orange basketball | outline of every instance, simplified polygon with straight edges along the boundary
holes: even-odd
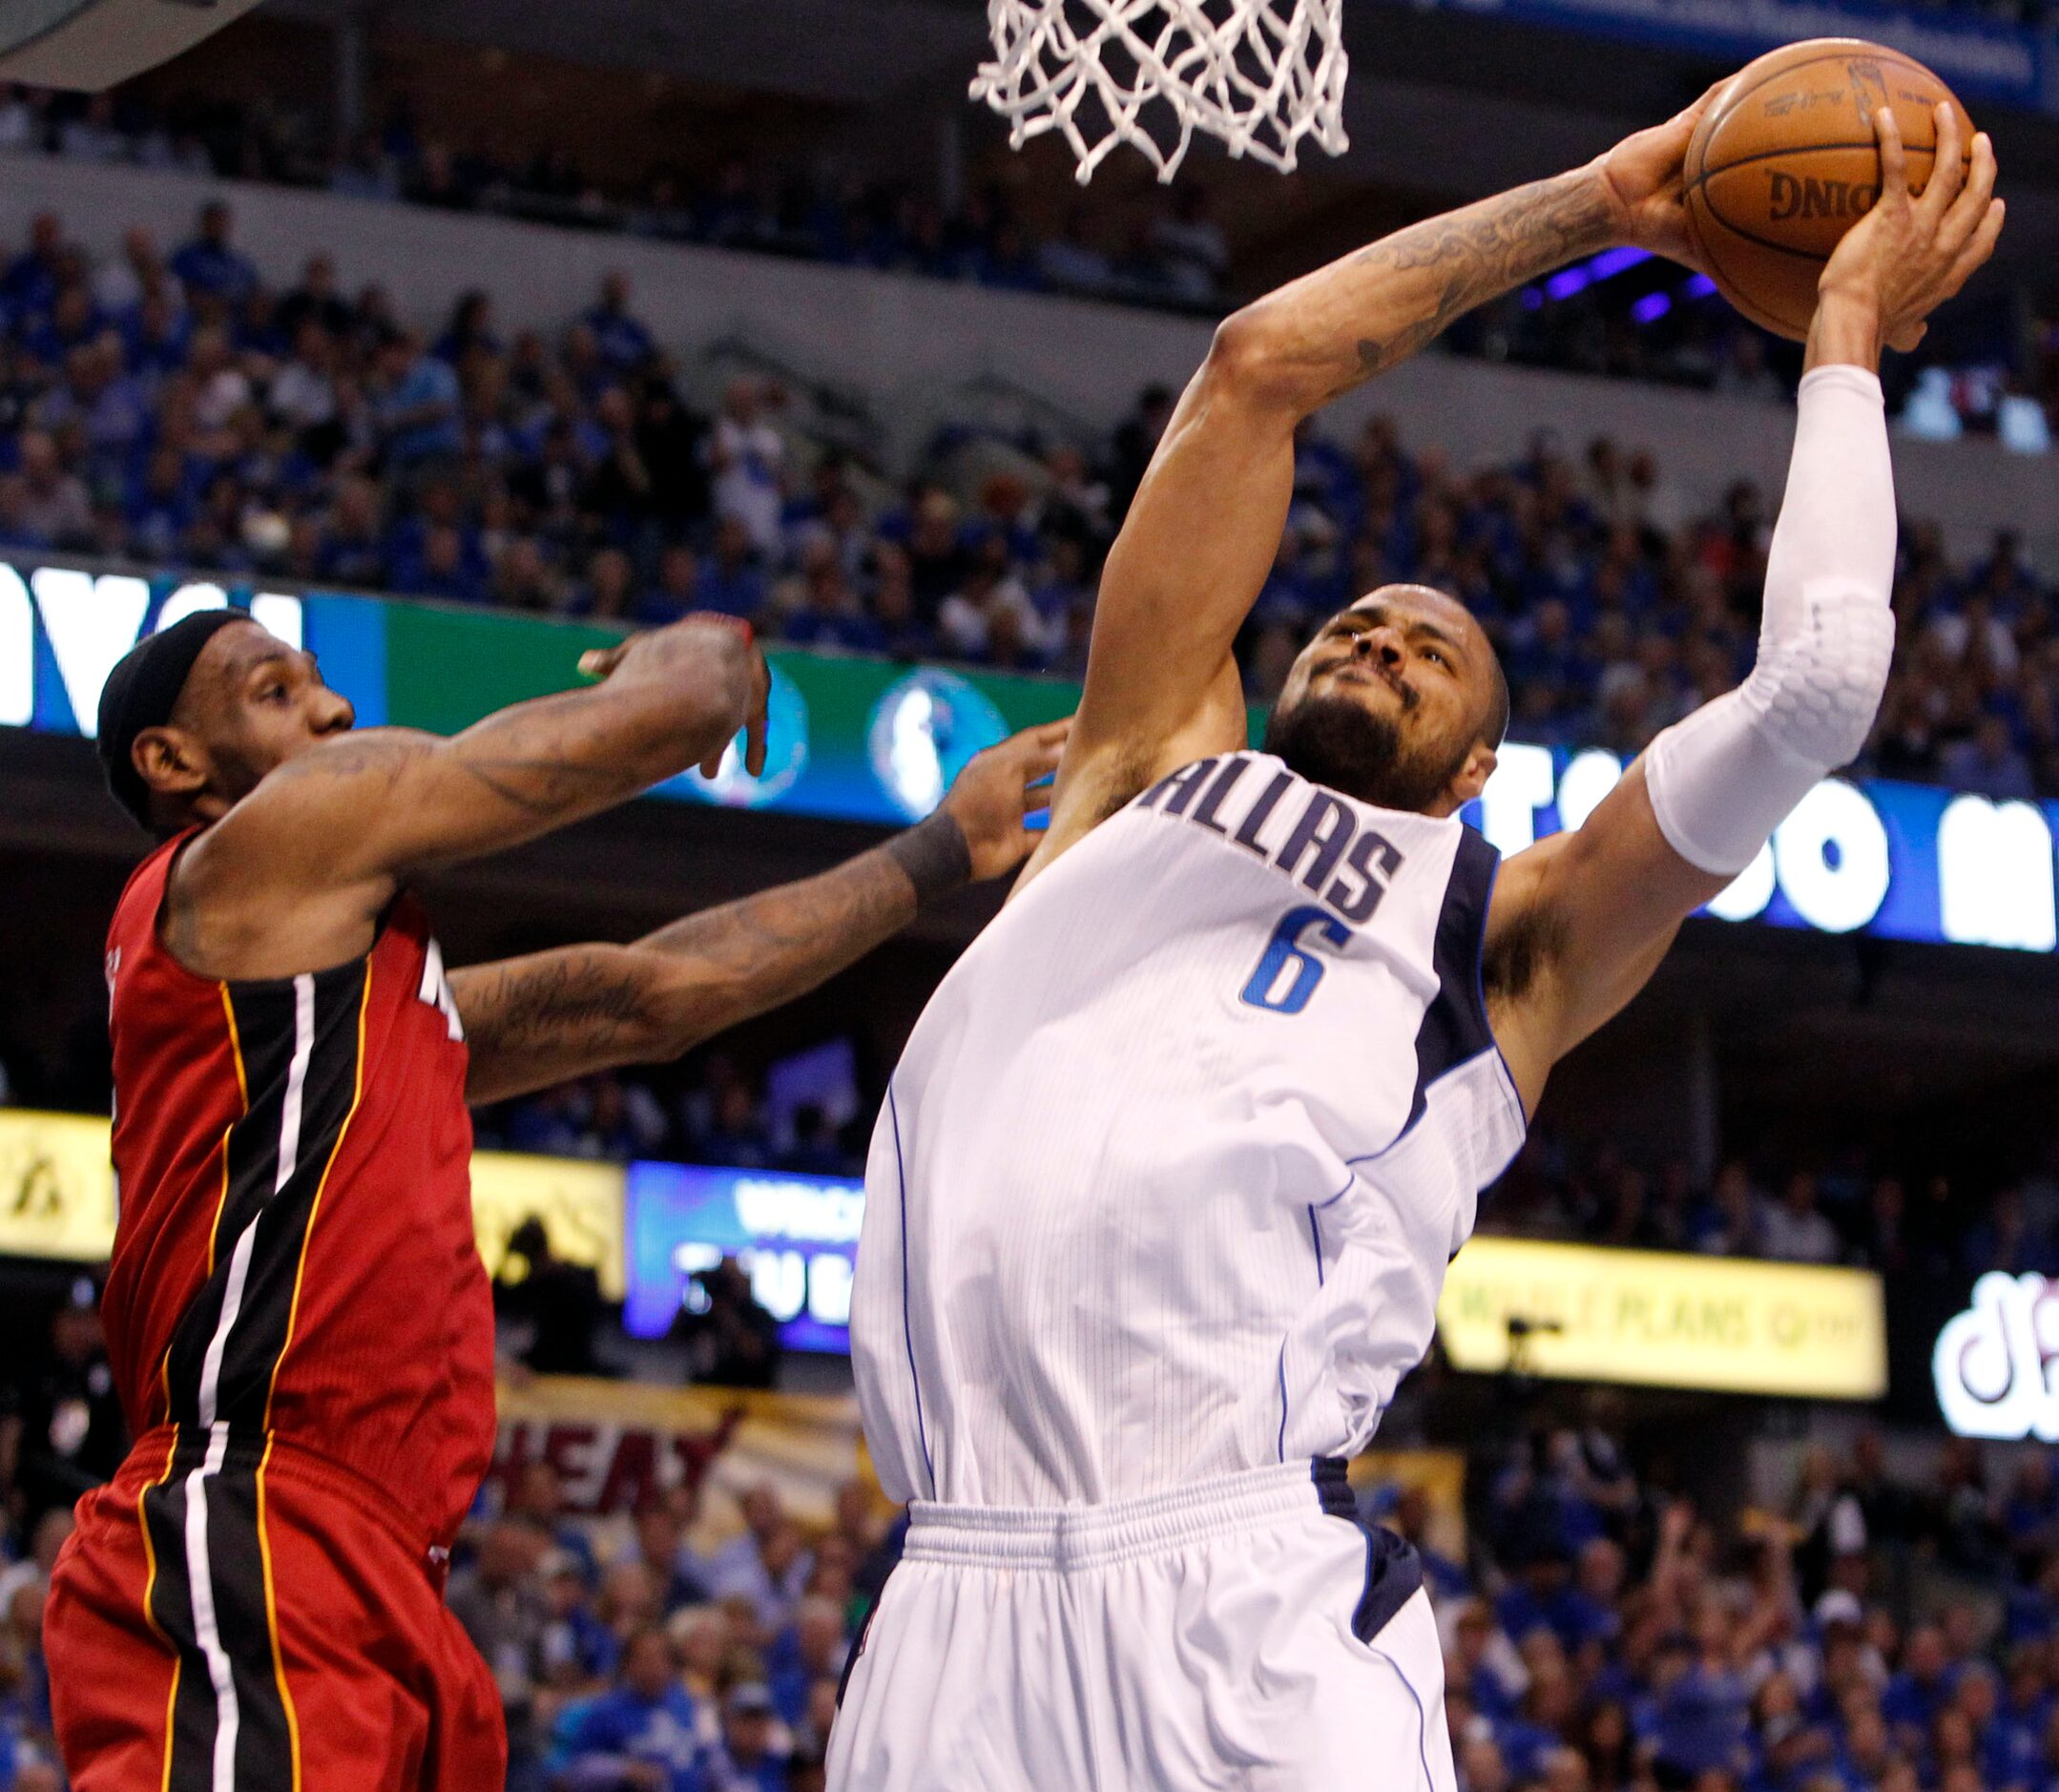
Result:
[[[1936,74],[1901,53],[1861,39],[1821,38],[1789,45],[1751,62],[1718,92],[1694,133],[1685,160],[1685,197],[1689,221],[1710,275],[1730,302],[1753,322],[1787,337],[1804,339],[1816,305],[1818,279],[1836,243],[1877,198],[1882,175],[1871,117],[1882,105],[1892,105],[1905,148],[1911,190],[1920,193],[1929,177],[1935,146],[1934,106],[1948,101],[1958,115],[1968,154],[1974,128],[1954,95]]]

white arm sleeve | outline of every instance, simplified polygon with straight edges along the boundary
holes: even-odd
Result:
[[[1799,386],[1797,431],[1787,488],[1769,552],[1757,659],[1745,683],[1661,733],[1648,749],[1647,782],[1659,828],[1679,856],[1713,875],[1732,875],[1746,867],[1787,814],[1820,778],[1857,756],[1868,735],[1885,687],[1895,639],[1891,603],[1897,524],[1882,394],[1877,376],[1852,365],[1834,364],[1808,372]]]

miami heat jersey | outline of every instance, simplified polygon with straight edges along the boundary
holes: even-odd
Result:
[[[108,941],[119,1218],[103,1310],[124,1410],[139,1441],[177,1426],[180,1440],[223,1455],[281,1441],[337,1463],[385,1493],[420,1529],[425,1545],[449,1543],[490,1459],[493,1429],[493,1315],[470,1219],[467,1052],[436,944],[418,903],[405,895],[386,915],[366,956],[290,979],[223,982],[199,977],[177,963],[158,936],[166,883],[183,838],[154,852],[129,881]]]
[[[1265,1465],[1355,1453],[1372,1434],[1399,1381],[1428,1348],[1445,1264],[1472,1230],[1479,1195],[1512,1159],[1526,1130],[1520,1099],[1487,1028],[1480,960],[1496,852],[1462,822],[1378,809],[1304,780],[1266,754],[1239,752],[1189,764],[1137,798],[1042,872],[966,952],[929,1002],[896,1070],[873,1139],[852,1317],[853,1353],[869,1448],[888,1493],[968,1505],[1102,1504]]]

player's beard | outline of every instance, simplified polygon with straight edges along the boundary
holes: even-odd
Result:
[[[1409,748],[1395,719],[1375,714],[1346,697],[1324,694],[1305,696],[1293,705],[1278,705],[1270,716],[1262,745],[1300,776],[1374,805],[1412,813],[1427,813],[1435,809],[1465,763],[1469,745],[1453,754],[1436,754]]]

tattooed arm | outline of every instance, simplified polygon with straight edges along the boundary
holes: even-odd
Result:
[[[495,1101],[614,1065],[670,1059],[738,1022],[773,1009],[811,990],[904,927],[926,900],[1015,867],[1036,837],[1024,826],[1025,811],[1041,806],[1068,728],[1061,722],[1025,732],[972,760],[931,819],[828,872],[687,917],[630,945],[585,945],[464,969],[449,979],[471,1053],[468,1095],[476,1103]]]
[[[1231,647],[1273,564],[1293,491],[1295,428],[1319,407],[1419,350],[1463,312],[1564,263],[1619,241],[1691,260],[1679,198],[1681,163],[1700,105],[1663,126],[1635,135],[1589,165],[1406,228],[1276,291],[1226,320],[1177,406],[1106,566],[1077,726],[1059,778],[1050,836],[1030,865],[1030,875],[1165,769],[1244,742],[1244,707]]]
[[[449,978],[471,1054],[467,1094],[475,1104],[496,1101],[615,1065],[668,1060],[732,1025],[795,998],[838,972],[906,925],[917,911],[917,888],[890,847],[883,845],[819,876],[685,918],[631,945],[587,944],[465,969]],[[955,825],[935,816],[903,838],[932,849],[951,845],[935,835]]]
[[[515,704],[447,739],[398,728],[343,733],[279,765],[200,837],[178,864],[167,917],[171,942],[184,963],[206,975],[276,977],[364,951],[377,917],[408,875],[513,845],[605,809],[696,763],[715,763],[739,728],[749,727],[749,757],[760,763],[768,672],[744,632],[723,617],[691,616],[587,656],[584,669],[600,680],[591,687]]]

